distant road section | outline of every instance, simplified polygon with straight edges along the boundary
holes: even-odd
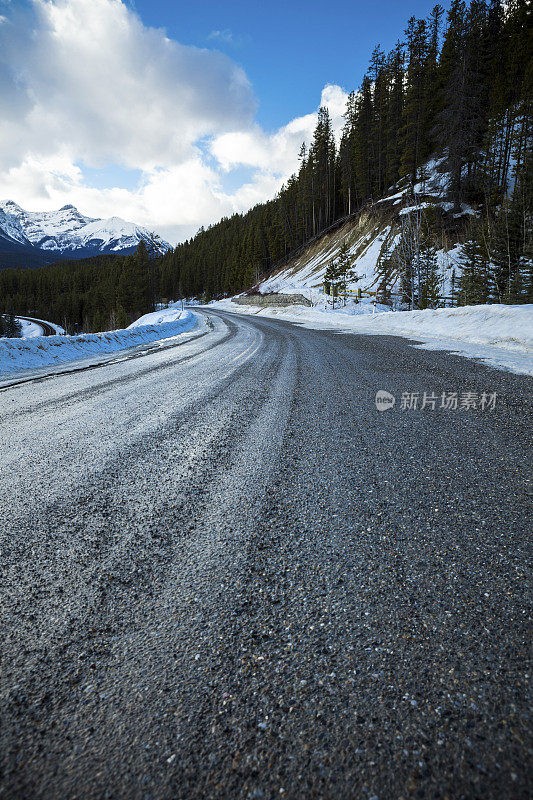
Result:
[[[41,328],[43,336],[51,336],[65,333],[63,328],[47,321],[42,320],[18,315],[16,318],[23,322],[31,323],[39,328]],[[37,335],[35,334],[28,334],[31,335]]]

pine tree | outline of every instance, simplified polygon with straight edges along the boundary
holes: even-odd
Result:
[[[441,292],[440,277],[439,279],[437,256],[435,249],[426,239],[421,246],[420,259],[421,267],[420,309],[431,308],[437,308]]]
[[[417,20],[413,16],[409,21],[406,32],[408,60],[407,75],[407,84],[403,114],[403,131],[402,173],[409,174],[413,186],[417,180],[417,171],[427,150],[426,133],[427,70],[428,48],[427,28],[425,20]]]
[[[354,268],[353,256],[351,255],[349,246],[346,240],[344,240],[341,245],[337,259],[337,273],[339,277],[340,287],[345,294],[348,282],[359,280],[359,277]],[[346,304],[346,298],[344,295],[344,304]]]
[[[532,278],[533,246],[533,179],[532,156],[529,156],[520,172],[511,198],[503,202],[495,222],[495,234],[491,255],[494,266],[494,282],[498,299],[503,302],[513,303],[528,302],[533,293]]]
[[[126,313],[122,305],[119,303],[116,308],[116,323],[117,329],[121,330],[126,328],[130,322]]]
[[[435,146],[434,137],[438,114],[440,110],[439,101],[439,87],[440,83],[439,70],[440,39],[444,10],[441,5],[437,3],[431,11],[428,21],[428,44],[426,68],[425,107],[425,143],[426,147],[425,154],[430,155]]]
[[[329,262],[324,275],[324,281],[326,288],[333,297],[333,305],[340,291],[345,294],[348,281],[358,279],[358,277],[352,269],[352,257],[347,242],[343,241],[339,250],[338,255]],[[344,295],[344,305],[347,299]]]
[[[387,136],[388,76],[384,54],[379,45],[374,50],[371,57],[370,74],[373,86],[372,113],[373,111],[372,126],[373,157],[374,161],[372,195],[376,197],[381,197],[386,187],[387,161]]]
[[[0,335],[6,338],[20,338],[22,334],[22,325],[12,312],[3,315],[2,322],[2,328],[0,331]]]
[[[357,121],[355,135],[355,176],[361,202],[365,202],[371,199],[374,182],[375,161],[374,156],[374,146],[372,138],[373,128],[373,110],[371,82],[367,74],[363,80],[357,102]]]
[[[339,147],[339,156],[340,186],[342,195],[345,214],[351,214],[357,204],[356,164],[355,166],[357,119],[357,99],[355,91],[348,95],[344,118],[345,122]]]
[[[335,307],[335,300],[338,295],[339,283],[340,278],[338,268],[338,264],[337,259],[332,259],[328,264],[324,274],[324,282],[326,291],[333,297],[333,310]]]
[[[318,119],[313,141],[310,150],[310,157],[313,181],[312,182],[313,204],[318,213],[318,221],[315,217],[314,225],[315,231],[321,230],[329,225],[335,216],[335,201],[336,189],[335,174],[336,152],[330,116],[326,107],[320,107],[318,114]]]
[[[448,14],[448,25],[441,57],[440,74],[442,89],[442,109],[438,115],[437,132],[437,142],[446,155],[446,168],[450,174],[450,193],[455,202],[456,211],[460,208],[466,192],[472,192],[476,185],[476,171],[487,121],[487,110],[483,105],[483,60],[481,50],[485,29],[486,5],[484,0],[472,0],[468,13],[463,2],[454,0]]]
[[[412,264],[402,263],[400,267],[400,291],[402,304],[411,309],[415,308],[414,295],[414,282],[413,277]]]
[[[387,110],[387,159],[386,186],[394,185],[400,177],[400,172],[402,153],[402,142],[401,127],[399,122],[402,118],[404,109],[404,54],[402,45],[398,42],[393,51],[389,54],[387,63],[388,67],[389,83]]]
[[[483,304],[489,301],[491,293],[490,263],[489,258],[478,231],[473,230],[473,237],[464,243],[461,249],[460,260],[462,264],[462,271],[459,281],[459,297],[461,305]]]

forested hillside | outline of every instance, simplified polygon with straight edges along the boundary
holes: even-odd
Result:
[[[115,326],[150,308],[157,299],[231,294],[256,282],[288,254],[335,223],[378,200],[402,179],[411,182],[411,195],[424,176],[424,166],[435,153],[445,182],[444,194],[458,214],[466,203],[474,210],[464,242],[464,269],[460,277],[462,302],[522,302],[533,299],[531,216],[533,187],[532,150],[532,99],[533,95],[532,14],[527,0],[453,1],[446,12],[437,4],[427,20],[412,17],[394,49],[386,54],[377,45],[360,88],[349,95],[342,135],[337,144],[326,107],[320,109],[313,141],[301,146],[299,170],[272,201],[225,219],[152,261],[142,246],[137,256],[55,265],[29,273],[10,270],[0,273],[0,288],[4,309],[52,317],[69,329],[75,324],[90,329]],[[430,223],[424,246],[428,252],[433,246]]]
[[[290,251],[336,221],[379,198],[404,175],[409,175],[413,185],[422,179],[421,168],[434,152],[445,156],[439,167],[449,175],[448,195],[458,211],[466,201],[484,210],[472,223],[472,271],[469,282],[491,283],[485,272],[490,261],[497,265],[500,294],[517,300],[524,292],[529,276],[520,273],[527,241],[528,216],[531,212],[532,180],[531,168],[533,72],[532,61],[532,15],[525,0],[513,0],[505,11],[500,1],[473,0],[470,5],[454,0],[445,18],[441,5],[435,6],[428,20],[411,18],[400,43],[387,55],[377,46],[360,89],[349,96],[345,125],[340,144],[336,147],[327,110],[322,107],[311,146],[302,145],[300,169],[274,201],[257,207],[245,215],[227,219],[169,253],[162,274],[167,295],[231,292],[249,284]]]
[[[69,334],[84,331],[99,331],[126,327],[132,321],[153,308],[155,301],[155,277],[158,273],[159,265],[156,259],[150,257],[143,241],[135,254],[128,256],[104,255],[86,259],[59,262],[39,269],[15,270],[11,269],[0,271],[0,298],[5,311],[57,321]]]

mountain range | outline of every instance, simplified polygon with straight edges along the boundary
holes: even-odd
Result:
[[[34,267],[62,259],[83,258],[107,253],[126,254],[133,252],[141,240],[145,241],[151,249],[161,255],[171,246],[158,235],[143,227],[116,217],[97,219],[82,215],[74,205],[66,205],[56,211],[28,212],[12,201],[0,202],[0,269],[13,266]]]

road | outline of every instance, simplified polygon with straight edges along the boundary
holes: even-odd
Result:
[[[530,640],[528,546],[531,448],[531,380],[455,356],[418,349],[405,339],[306,330],[282,321],[210,312],[212,329],[185,343],[137,358],[0,390],[1,671],[0,698],[1,798],[261,799],[525,798],[531,795],[531,743],[528,704]],[[497,392],[496,409],[401,409],[400,396],[405,392]],[[377,412],[374,399],[381,388],[397,396],[395,408]]]
[[[17,315],[18,319],[27,321],[33,323],[39,327],[43,330],[43,336],[52,336],[57,335],[57,331],[52,325],[47,322],[43,320]]]

